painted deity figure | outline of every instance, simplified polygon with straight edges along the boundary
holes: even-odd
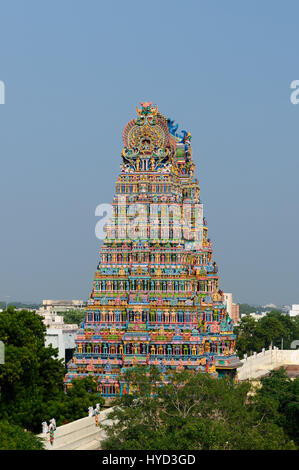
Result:
[[[91,405],[88,409],[88,415],[89,417],[93,416],[94,410],[92,406]]]

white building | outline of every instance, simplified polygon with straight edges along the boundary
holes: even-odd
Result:
[[[58,348],[58,358],[62,359],[66,362],[71,359],[73,351],[75,348],[75,341],[78,329],[77,325],[64,324],[60,327],[54,327],[47,328],[46,336],[45,341],[45,346],[49,346],[51,344],[54,348]]]
[[[255,312],[251,312],[253,313],[248,314],[256,320],[258,320],[262,318],[268,314],[270,312],[261,312],[259,313]],[[241,317],[246,316],[246,314],[242,314]]]
[[[227,311],[230,317],[231,317],[232,313],[232,303],[233,305],[232,293],[223,293],[224,303],[226,306]]]
[[[223,293],[224,303],[226,306],[227,311],[231,319],[232,319],[235,324],[237,324],[240,318],[239,311],[239,306],[238,304],[233,302],[233,298],[231,293]]]
[[[78,324],[64,324],[63,316],[58,314],[70,310],[84,310],[84,302],[81,300],[43,300],[41,308],[36,312],[43,317],[43,323],[46,325],[47,329],[45,341],[45,345],[49,347],[50,343],[54,348],[58,348],[59,353],[57,358],[62,359],[66,362],[72,357],[72,353],[75,347],[75,340],[78,329]]]
[[[62,315],[58,315],[55,310],[49,309],[41,309],[37,311],[38,314],[43,317],[43,322],[47,328],[56,329],[62,328],[71,329],[76,329],[78,328],[77,324],[64,324],[64,319]]]
[[[43,300],[42,303],[42,307],[36,312],[42,315],[49,314],[56,314],[70,310],[83,310],[85,306],[85,302],[82,300]]]
[[[295,316],[299,315],[299,304],[293,304],[291,309],[289,310],[289,314],[291,317],[295,317]]]

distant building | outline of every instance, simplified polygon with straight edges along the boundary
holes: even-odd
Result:
[[[287,314],[288,314],[290,309],[291,309],[291,306],[287,305],[284,305],[281,309],[282,313]]]
[[[299,315],[299,304],[293,304],[291,309],[289,310],[289,314],[291,317],[295,317],[295,316]]]
[[[268,311],[274,310],[280,308],[276,305],[271,303],[269,304],[267,304],[262,307],[264,309],[271,309]]]
[[[223,293],[224,303],[226,306],[227,311],[230,317],[231,317],[232,313],[232,305],[233,301],[232,298],[232,294],[230,293]]]
[[[232,313],[231,317],[234,323],[238,323],[239,319],[240,319],[239,308],[239,304],[237,303],[232,303]]]
[[[42,307],[36,312],[43,317],[43,323],[49,328],[61,328],[66,326],[68,328],[72,327],[73,329],[77,328],[77,324],[71,325],[64,325],[63,316],[58,314],[66,311],[76,309],[84,309],[84,302],[81,300],[43,300]]]
[[[63,359],[67,363],[72,357],[75,347],[75,340],[78,329],[78,324],[64,324],[63,316],[58,314],[70,310],[84,309],[85,303],[81,300],[43,300],[41,308],[36,312],[43,317],[43,322],[47,328],[45,343],[46,347],[51,344],[54,348],[58,348],[59,353],[58,358]]]
[[[63,326],[65,326],[64,321],[64,319],[62,315],[57,315],[53,313],[43,314],[41,314],[38,312],[43,318],[43,322],[46,326],[48,328],[60,328]],[[75,325],[71,325],[73,328],[77,327],[77,325],[73,324]]]
[[[233,298],[231,293],[225,293],[223,294],[224,300],[224,304],[226,305],[227,311],[234,323],[238,323],[239,319],[240,319],[239,310],[239,304],[233,302]]]
[[[80,309],[84,309],[84,308],[86,304],[83,300],[43,300],[42,303],[42,307],[36,312],[42,315],[45,314],[56,314],[69,310]]]
[[[245,314],[241,314],[241,318],[242,317],[246,315],[249,315],[255,319],[256,320],[258,320],[262,318],[268,314],[270,312],[251,312],[253,313]]]
[[[24,310],[28,311],[29,312],[34,312],[38,311],[35,309],[24,307],[18,307],[20,308],[15,308],[15,311],[20,312]]]
[[[45,346],[49,346],[51,344],[53,348],[58,348],[58,359],[63,359],[67,363],[72,357],[76,346],[75,341],[78,329],[77,325],[62,324],[60,328],[56,326],[55,329],[53,326],[47,329],[45,341]]]

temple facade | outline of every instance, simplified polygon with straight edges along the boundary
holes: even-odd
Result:
[[[212,246],[201,201],[198,181],[194,176],[195,166],[192,159],[191,136],[189,132],[183,131],[178,132],[178,126],[171,120],[164,117],[152,103],[141,103],[141,107],[137,109],[137,117],[129,122],[124,129],[121,171],[116,183],[116,192],[112,205],[112,215],[106,226],[106,236],[100,252],[100,260],[95,274],[93,287],[86,309],[86,318],[77,331],[75,355],[67,365],[68,371],[65,378],[66,390],[74,378],[92,375],[98,379],[98,392],[107,397],[131,393],[123,378],[123,372],[128,367],[157,365],[167,378],[167,370],[184,368],[205,372],[217,377],[227,374],[234,378],[237,366],[241,365],[235,353],[235,336],[233,332],[233,323],[227,312],[222,292],[219,288],[218,268],[212,257]]]

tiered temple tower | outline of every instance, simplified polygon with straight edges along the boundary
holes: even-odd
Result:
[[[192,160],[191,135],[185,131],[177,132],[178,126],[162,115],[152,103],[141,103],[141,109],[137,109],[138,117],[130,121],[124,129],[121,171],[117,181],[111,219],[106,227],[106,236],[100,252],[100,260],[94,279],[94,284],[86,310],[86,318],[80,326],[76,341],[76,350],[73,358],[68,364],[68,372],[65,378],[66,390],[74,378],[91,374],[97,377],[100,392],[105,396],[114,396],[130,392],[122,377],[125,368],[137,365],[157,365],[167,378],[167,370],[186,368],[209,373],[216,377],[225,374],[234,375],[239,362],[235,354],[235,338],[232,321],[228,316],[223,300],[223,292],[219,290],[218,271],[216,263],[212,261],[212,248],[200,198],[199,182],[193,177],[195,166]]]

